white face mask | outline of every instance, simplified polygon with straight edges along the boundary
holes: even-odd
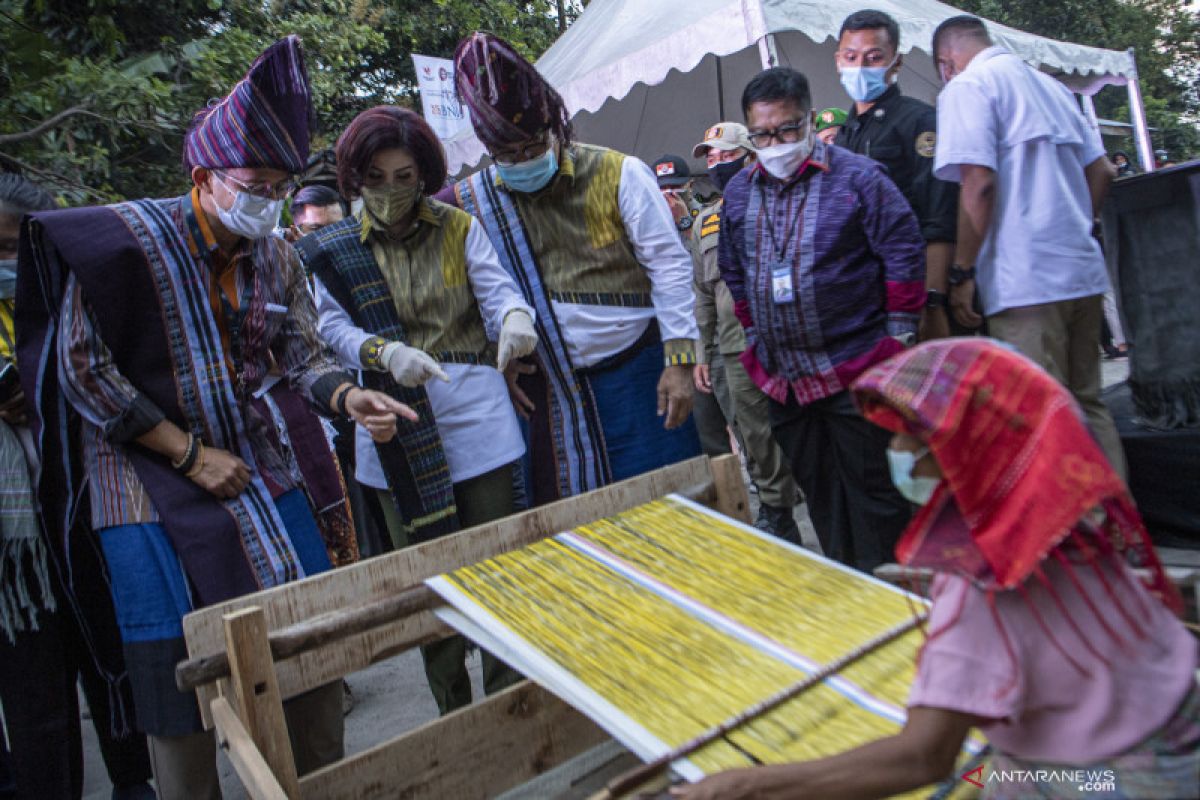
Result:
[[[771,175],[780,180],[785,180],[794,176],[801,166],[811,154],[814,147],[814,136],[810,127],[804,139],[796,143],[778,144],[756,150],[757,156],[766,171]]]
[[[912,472],[917,462],[930,451],[927,447],[915,452],[894,450],[888,447],[887,456],[892,480],[900,494],[914,504],[926,505],[942,479],[923,476],[914,476]]]
[[[221,224],[230,232],[249,239],[258,239],[268,237],[277,226],[284,201],[282,198],[276,200],[260,197],[238,190],[214,173],[214,177],[235,197],[231,207],[227,210],[214,200]]]

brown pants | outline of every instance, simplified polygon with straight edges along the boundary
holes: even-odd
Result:
[[[987,321],[991,335],[1014,346],[1045,369],[1071,392],[1082,408],[1092,432],[1116,471],[1123,479],[1127,478],[1127,468],[1121,444],[1113,419],[1100,398],[1101,381],[1100,358],[1098,347],[1103,309],[1103,295],[1097,295],[1083,298],[1009,309],[988,317]]]
[[[221,794],[216,763],[216,747],[214,731],[204,731],[194,734],[176,737],[146,736],[159,800],[220,800]],[[284,710],[297,771],[301,776],[344,757],[343,733],[342,682],[338,680],[283,702]]]

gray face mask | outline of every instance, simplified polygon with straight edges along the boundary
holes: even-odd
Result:
[[[0,299],[12,299],[15,295],[15,289],[17,273],[17,259],[0,259]]]

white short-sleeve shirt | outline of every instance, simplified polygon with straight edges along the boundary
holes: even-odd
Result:
[[[985,166],[997,172],[994,216],[977,259],[977,285],[986,316],[1006,309],[1086,297],[1107,292],[1110,283],[1099,244],[1092,235],[1093,215],[1084,168],[1105,154],[1098,132],[1091,128],[1068,89],[1052,77],[1040,73],[1001,47],[991,47],[977,54],[965,70],[948,83],[937,100],[938,136],[934,174],[942,180],[961,181],[961,165]]]

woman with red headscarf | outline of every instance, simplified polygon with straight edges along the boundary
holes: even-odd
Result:
[[[992,758],[980,773],[969,773],[989,798],[1200,798],[1200,690],[1196,683],[1197,643],[1172,613],[1180,608],[1125,486],[1106,460],[1068,392],[1033,362],[989,339],[948,339],[923,344],[867,371],[852,388],[866,418],[894,433],[888,456],[900,492],[922,507],[896,548],[901,564],[934,571],[928,628],[909,702],[908,722],[899,734],[844,753],[815,761],[729,771],[672,791],[677,798],[699,798],[886,797],[947,778],[970,728],[977,727],[991,742]]]

